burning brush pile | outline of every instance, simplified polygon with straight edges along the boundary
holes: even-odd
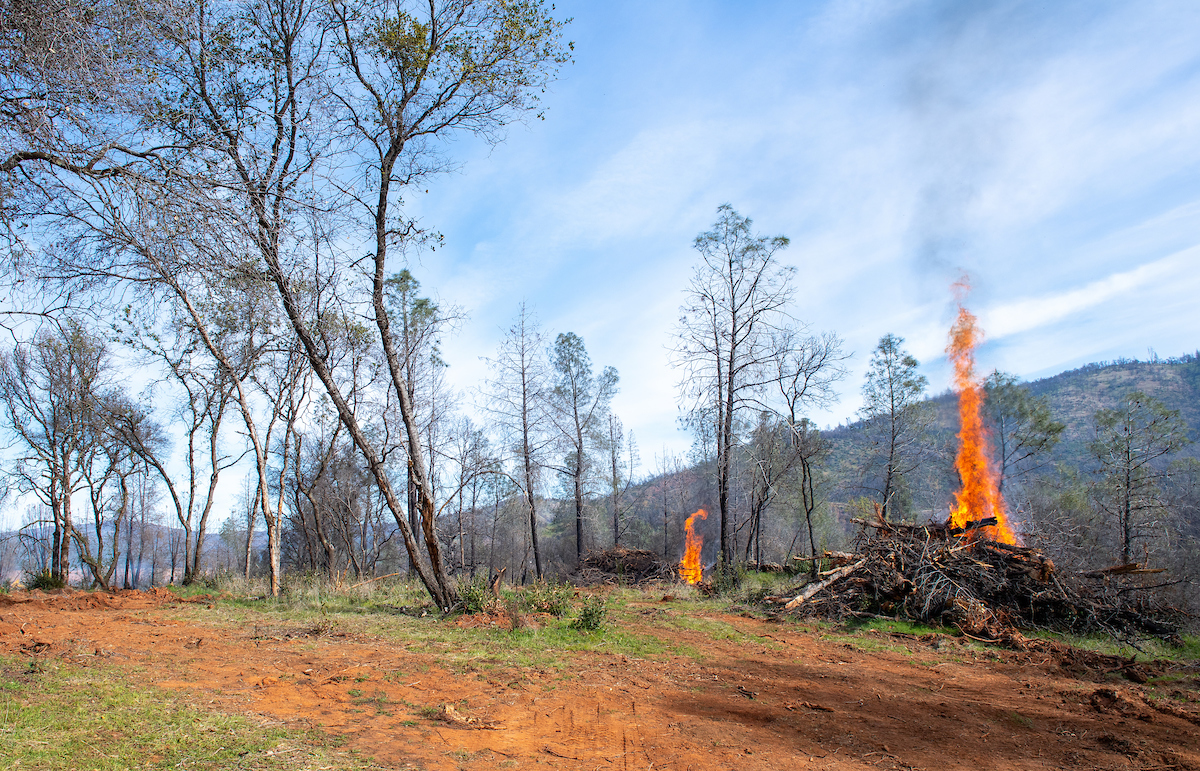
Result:
[[[1013,638],[1016,628],[1081,632],[1104,631],[1120,635],[1148,634],[1169,640],[1178,628],[1166,614],[1132,603],[1112,599],[1099,592],[1088,595],[1061,582],[1051,561],[1035,550],[980,537],[980,531],[996,524],[989,519],[964,529],[945,525],[916,526],[890,525],[879,520],[864,523],[852,554],[830,554],[831,567],[813,581],[787,592],[785,596],[764,598],[766,602],[802,616],[838,619],[881,616],[906,618],[936,625],[955,626],[969,636],[994,641]]]
[[[965,634],[993,641],[1021,639],[1016,628],[1039,628],[1066,631],[1107,631],[1118,635],[1147,634],[1171,639],[1178,630],[1169,613],[1149,610],[1129,592],[1084,592],[1065,585],[1056,574],[1053,563],[1037,551],[1020,546],[999,491],[998,478],[988,452],[989,436],[981,415],[983,391],[974,369],[974,350],[981,337],[975,318],[962,304],[961,292],[957,319],[951,331],[947,353],[954,366],[959,402],[960,429],[956,466],[962,487],[955,494],[946,524],[919,526],[886,523],[878,509],[874,521],[859,521],[863,527],[852,554],[827,554],[833,564],[813,581],[778,597],[764,599],[801,615],[831,618],[885,615],[959,627]],[[1120,566],[1097,574],[1152,572],[1133,566]],[[963,293],[968,288],[964,281],[955,286]]]

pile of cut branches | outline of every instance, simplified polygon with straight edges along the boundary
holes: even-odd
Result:
[[[633,550],[620,547],[616,547],[600,552],[590,552],[583,559],[577,571],[571,577],[572,583],[582,586],[589,586],[601,584],[612,584],[635,585],[655,580],[672,581],[677,577],[677,565],[648,550]]]
[[[802,616],[839,619],[876,616],[899,617],[927,623],[958,627],[965,634],[994,642],[1011,636],[1018,628],[1078,632],[1106,631],[1118,635],[1147,634],[1165,639],[1174,639],[1179,627],[1169,609],[1151,608],[1128,594],[1082,590],[1061,581],[1052,562],[1036,550],[972,537],[974,530],[995,522],[986,521],[952,530],[944,526],[913,526],[864,521],[852,553],[838,553],[829,570],[779,596],[767,597],[763,601]]]

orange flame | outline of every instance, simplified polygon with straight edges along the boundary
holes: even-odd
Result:
[[[680,578],[689,584],[698,584],[702,578],[701,552],[704,538],[694,532],[694,521],[696,517],[707,519],[707,513],[704,509],[700,509],[692,515],[687,518],[685,525],[686,541],[685,554],[679,565]]]
[[[981,416],[983,389],[974,372],[974,351],[983,336],[974,316],[961,304],[970,287],[965,276],[953,285],[958,302],[958,317],[951,331],[947,353],[954,366],[954,381],[959,394],[959,411],[961,424],[958,450],[955,463],[961,482],[961,489],[955,493],[950,519],[951,527],[963,527],[970,523],[995,517],[997,525],[967,531],[970,538],[982,537],[1009,544],[1017,544],[1016,535],[1008,521],[1003,499],[999,492],[997,474],[988,454],[989,435]]]

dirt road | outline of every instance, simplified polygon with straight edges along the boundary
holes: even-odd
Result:
[[[349,745],[388,767],[432,769],[550,767],[580,769],[940,769],[1200,769],[1200,675],[1195,668],[1151,669],[1151,683],[1140,685],[1069,656],[983,649],[946,636],[917,637],[879,633],[838,636],[750,617],[708,614],[706,629],[660,631],[664,613],[689,613],[687,603],[635,603],[621,623],[632,632],[668,637],[683,654],[636,657],[599,653],[574,653],[567,666],[448,665],[436,647],[310,625],[289,627],[276,614],[234,627],[204,602],[183,605],[164,589],[149,593],[0,594],[0,654],[60,658],[76,666],[122,666],[133,681],[162,688],[205,708],[256,715],[342,735]],[[459,624],[490,624],[489,618],[467,619]]]

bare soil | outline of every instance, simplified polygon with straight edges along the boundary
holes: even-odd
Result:
[[[958,638],[861,632],[852,636],[728,613],[706,613],[707,620],[731,625],[740,635],[660,629],[663,612],[688,613],[686,601],[638,602],[624,628],[669,639],[687,654],[637,658],[601,653],[575,653],[567,669],[503,665],[473,670],[447,666],[435,648],[359,634],[339,634],[317,626],[286,628],[277,614],[241,627],[222,621],[205,598],[187,607],[166,590],[143,592],[0,595],[0,656],[57,657],[75,666],[117,666],[134,682],[168,690],[203,708],[246,714],[342,736],[349,747],[387,767],[432,769],[552,767],[577,769],[972,769],[1200,769],[1200,670],[1178,665],[1145,666],[1136,684],[1121,671],[1097,669],[1094,657],[1067,649],[1027,653],[984,648]],[[491,625],[498,619],[466,617],[459,625]]]

